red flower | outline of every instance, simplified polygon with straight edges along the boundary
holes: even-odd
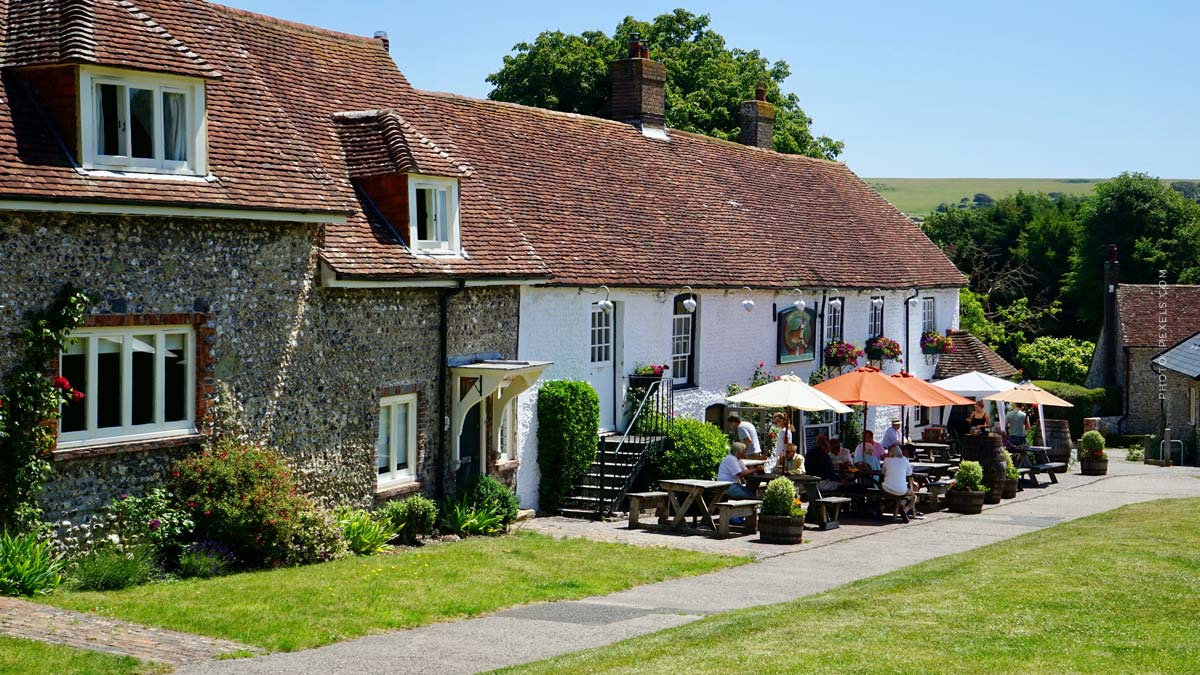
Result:
[[[85,395],[82,391],[74,390],[71,396],[72,401],[76,403],[84,399]]]
[[[758,365],[759,368],[761,368],[765,367],[765,363],[764,361],[760,361],[760,362]]]
[[[71,387],[69,381],[65,377],[61,376],[57,376],[52,380],[52,384],[54,387],[64,391],[70,390]]]

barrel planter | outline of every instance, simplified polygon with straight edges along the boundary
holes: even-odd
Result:
[[[1018,490],[1018,478],[1006,478],[1003,489],[1002,497],[1005,499],[1011,499],[1015,498]]]
[[[962,459],[975,461],[981,464],[983,471],[983,484],[993,488],[988,492],[988,504],[998,503],[1002,493],[1007,470],[1007,458],[1002,439],[999,435],[988,434],[986,435],[969,435],[964,438],[962,454]]]
[[[984,503],[989,505],[998,504],[1001,502],[1007,479],[1002,477],[993,480],[987,484],[989,489],[984,496]]]
[[[759,515],[758,524],[761,540],[766,543],[775,544],[784,544],[788,545],[802,543],[804,528],[805,517]]]
[[[1080,466],[1081,474],[1087,476],[1102,476],[1107,474],[1108,459],[1090,459],[1086,458],[1080,460]]]
[[[971,491],[951,489],[946,494],[946,501],[948,510],[954,513],[965,514],[980,514],[984,504],[985,492],[981,491]]]
[[[1066,473],[1067,467],[1070,463],[1073,446],[1068,420],[1050,419],[1044,420],[1046,431],[1046,437],[1044,445],[1048,447],[1047,455],[1050,462],[1061,462],[1065,465],[1055,472],[1060,473]]]

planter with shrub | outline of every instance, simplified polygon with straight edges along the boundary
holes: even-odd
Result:
[[[955,477],[955,484],[947,493],[947,507],[951,512],[963,514],[977,514],[982,511],[985,493],[987,489],[982,483],[983,479],[983,472],[982,465],[975,461],[963,460],[960,465]]]
[[[806,512],[797,497],[794,483],[788,477],[778,477],[769,482],[764,492],[764,496],[758,521],[761,539],[764,543],[781,544],[798,544],[802,542]]]
[[[1105,439],[1098,431],[1093,430],[1084,433],[1081,439],[1081,445],[1079,457],[1081,474],[1087,476],[1102,476],[1107,474],[1108,458],[1105,449]]]
[[[1003,489],[1003,499],[1011,499],[1015,498],[1018,490],[1019,473],[1018,469],[1013,461],[1011,453],[1006,451],[1006,478]]]

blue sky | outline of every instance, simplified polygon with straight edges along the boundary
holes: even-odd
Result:
[[[1199,3],[1189,0],[1044,2],[961,0],[953,2],[660,2],[480,1],[430,2],[363,0],[224,0],[228,4],[284,18],[363,35],[387,30],[397,64],[416,87],[486,97],[486,78],[516,42],[533,39],[540,31],[601,29],[609,33],[626,14],[646,19],[680,6],[712,16],[713,26],[732,46],[760,49],[767,58],[787,61],[793,73],[783,88],[797,93],[817,132],[846,142],[845,161],[862,176],[883,177],[1107,177],[1129,169],[1175,178],[1200,178],[1200,96]]]

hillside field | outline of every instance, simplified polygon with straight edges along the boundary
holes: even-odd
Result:
[[[923,216],[932,213],[939,203],[957,204],[964,196],[970,201],[976,193],[984,193],[995,199],[1020,192],[1055,192],[1082,195],[1090,194],[1095,185],[1106,179],[1005,178],[1000,179],[951,178],[863,178],[867,183],[901,211],[910,216]]]

